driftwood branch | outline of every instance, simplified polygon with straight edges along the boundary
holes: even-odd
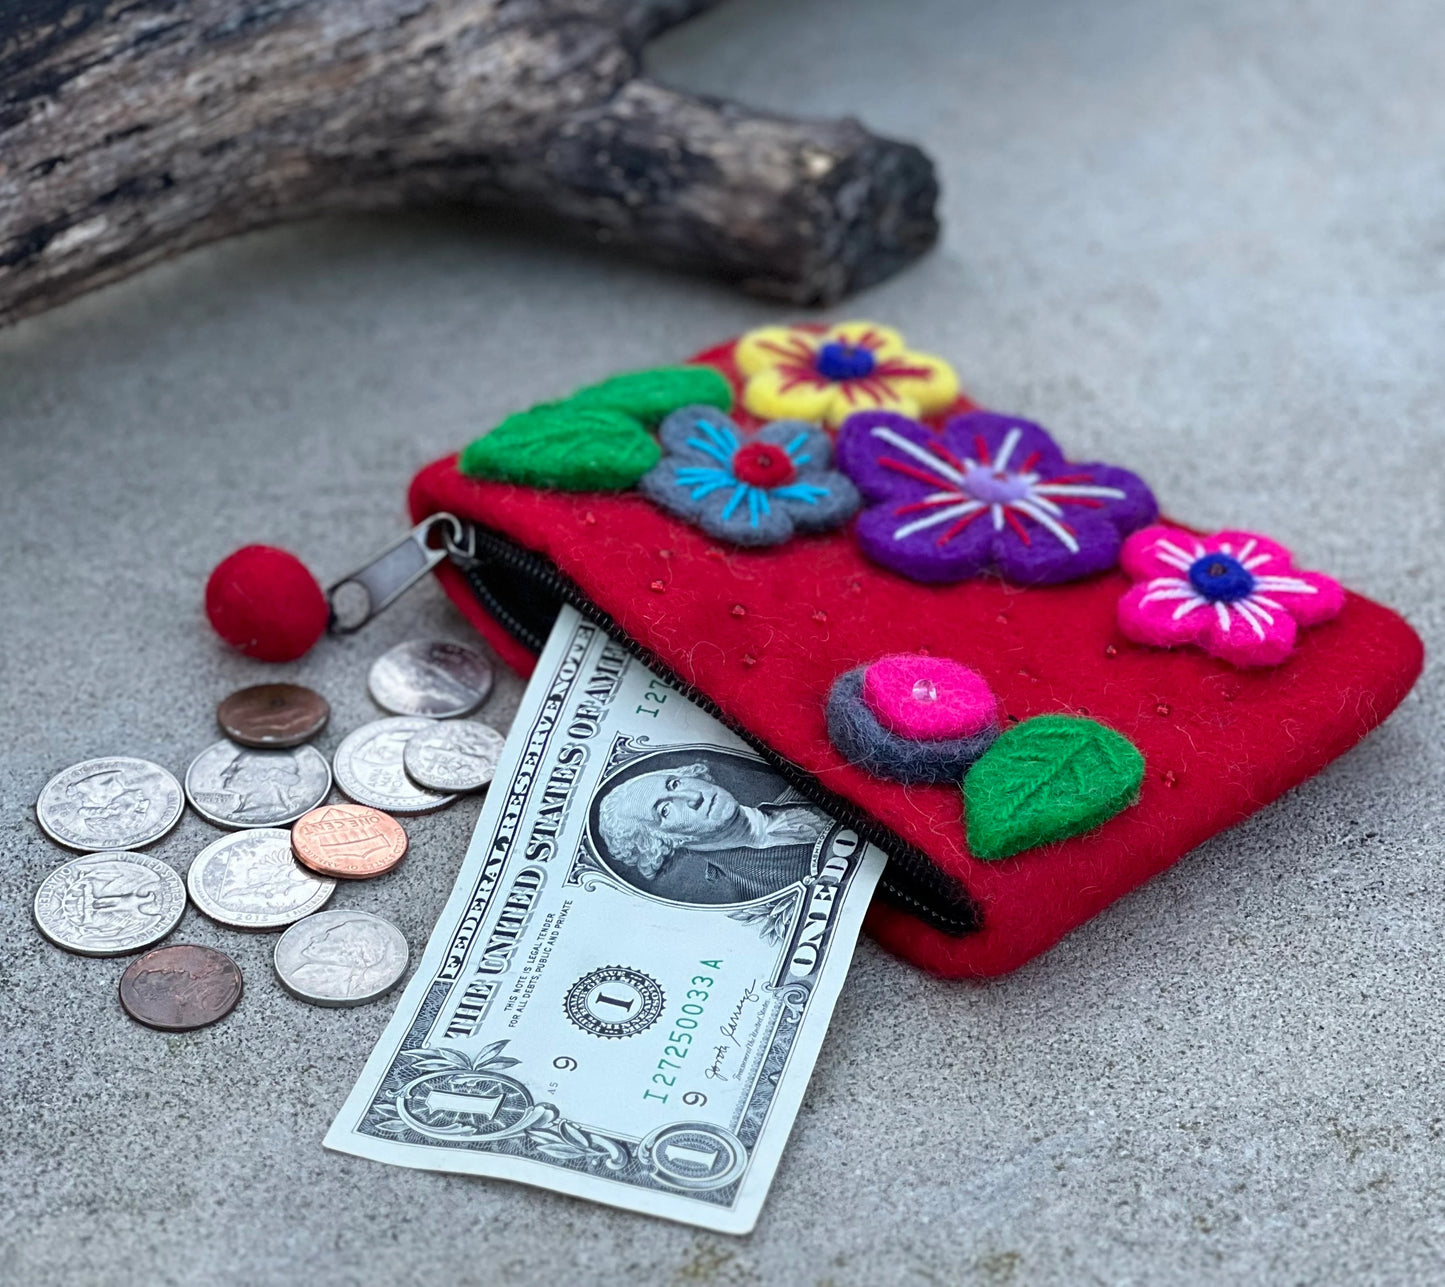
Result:
[[[324,213],[461,201],[543,210],[658,260],[724,276],[757,293],[801,304],[828,302],[887,275],[927,248],[936,236],[934,173],[927,156],[911,145],[875,137],[855,121],[800,122],[665,88],[639,74],[644,42],[718,0],[20,0],[0,7],[0,323],[37,312],[176,252],[245,230]]]

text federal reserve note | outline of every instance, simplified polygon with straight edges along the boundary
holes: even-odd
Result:
[[[725,1232],[746,1233],[756,1221],[814,1063],[885,856],[800,796],[746,745],[570,609],[563,609],[522,703],[454,890],[399,1007],[325,1140],[327,1147],[398,1165],[511,1179]]]

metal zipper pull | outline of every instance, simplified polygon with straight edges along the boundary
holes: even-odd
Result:
[[[393,602],[454,550],[463,550],[467,533],[462,522],[451,513],[441,512],[424,519],[407,536],[365,565],[327,588],[326,595],[331,614],[328,630],[334,634],[349,634],[359,629]],[[432,545],[432,539],[439,528],[442,544]]]

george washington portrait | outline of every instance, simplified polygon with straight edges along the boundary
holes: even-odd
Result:
[[[823,842],[833,823],[757,757],[708,748],[689,748],[645,755],[605,781],[593,801],[591,827],[598,852],[615,875],[641,891],[671,901],[694,904],[734,904],[762,899],[812,874]]]

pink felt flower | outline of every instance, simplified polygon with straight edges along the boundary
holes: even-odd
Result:
[[[998,702],[982,675],[952,660],[915,653],[892,654],[839,675],[830,688],[826,716],[830,741],[849,762],[878,777],[911,784],[957,782],[988,750],[1000,734]]]
[[[970,737],[998,723],[997,700],[984,679],[971,669],[953,660],[915,653],[885,655],[864,671],[862,697],[881,726],[906,739],[930,741]]]
[[[1345,593],[1338,583],[1322,574],[1294,570],[1289,551],[1270,539],[1247,532],[1225,531],[1204,538],[1164,526],[1150,526],[1128,536],[1121,551],[1121,567],[1136,582],[1118,601],[1118,622],[1123,633],[1133,641],[1166,647],[1195,643],[1211,654],[1238,666],[1279,665],[1294,648],[1298,627],[1319,624],[1339,614]]]

